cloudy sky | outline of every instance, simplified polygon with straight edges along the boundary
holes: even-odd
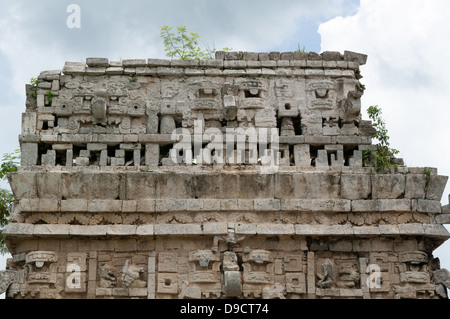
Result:
[[[17,148],[22,113],[25,109],[25,84],[43,70],[61,69],[66,61],[83,61],[88,57],[106,57],[112,60],[135,58],[164,58],[163,45],[159,35],[160,25],[186,26],[188,30],[202,35],[202,40],[212,47],[229,47],[241,51],[295,51],[299,45],[313,52],[349,50],[369,54],[368,63],[360,69],[366,90],[362,100],[363,110],[372,105],[378,105],[382,108],[391,140],[391,146],[400,150],[400,155],[408,166],[436,167],[441,175],[450,175],[450,148],[447,141],[450,136],[450,76],[445,72],[450,70],[450,46],[447,40],[450,33],[450,0],[318,0],[314,1],[302,0],[261,1],[237,0],[219,1],[213,0],[117,1],[64,1],[60,0],[20,1],[0,0],[0,138],[0,153],[10,152]],[[66,22],[70,14],[65,11],[70,4],[77,4],[81,10],[80,28],[68,28]],[[450,243],[441,246],[435,253],[441,260],[441,265],[450,269]],[[444,193],[442,204],[448,204],[449,185]],[[5,257],[0,256],[0,269],[4,269]],[[4,182],[0,187],[7,187]]]

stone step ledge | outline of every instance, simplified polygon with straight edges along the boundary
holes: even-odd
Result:
[[[29,212],[54,213],[58,212],[67,213],[85,212],[94,213],[133,213],[176,212],[193,212],[216,211],[230,212],[241,211],[272,212],[276,211],[303,212],[398,212],[416,212],[440,215],[442,211],[440,201],[417,199],[388,199],[366,200],[332,199],[276,199],[272,198],[264,199],[156,199],[121,200],[103,199],[88,200],[84,199],[66,199],[62,200],[52,199],[24,198],[19,201],[18,209],[22,212]]]
[[[129,134],[104,134],[100,133],[84,134],[78,134],[63,133],[54,135],[42,134],[35,135],[31,134],[19,135],[19,142],[30,143],[49,142],[69,144],[76,143],[120,143],[133,141],[133,143],[150,143],[164,145],[173,144],[172,134],[153,134],[149,133]],[[330,136],[296,135],[298,136],[279,136],[278,142],[281,144],[295,145],[300,144],[320,145],[329,144],[356,145],[371,145],[371,136],[348,136],[344,135]],[[205,136],[202,142],[210,142],[209,138]],[[191,140],[194,141],[193,135]]]
[[[53,237],[76,236],[99,237],[112,236],[163,236],[168,235],[173,236],[200,235],[226,235],[231,231],[238,235],[269,235],[328,236],[350,236],[361,237],[398,236],[402,235],[413,236],[438,237],[449,238],[450,234],[443,225],[435,224],[419,224],[415,223],[392,225],[364,226],[340,225],[313,225],[291,224],[251,224],[218,222],[220,223],[190,224],[166,224],[144,225],[92,225],[42,224],[35,225],[20,223],[9,223],[2,234],[7,238],[12,237]]]
[[[240,76],[244,75],[261,76],[301,76],[299,77],[312,76],[346,77],[355,78],[355,71],[360,68],[355,62],[335,63],[324,61],[290,61],[286,60],[272,61],[244,61],[236,60],[234,61],[224,61],[223,66],[217,63],[209,65],[204,63],[200,66],[194,67],[187,64],[173,64],[174,60],[169,66],[156,65],[146,66],[141,65],[136,67],[130,66],[93,67],[87,66],[81,62],[66,62],[62,70],[64,75],[77,76],[108,76],[112,75],[129,76],[216,76]],[[43,81],[51,81],[47,79]]]

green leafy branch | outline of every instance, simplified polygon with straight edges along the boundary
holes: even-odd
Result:
[[[382,112],[381,108],[376,105],[374,106],[370,106],[367,110],[369,117],[372,121],[372,124],[376,131],[374,136],[378,141],[376,154],[369,150],[363,151],[363,162],[367,164],[369,162],[376,162],[377,171],[381,171],[387,168],[398,166],[392,162],[392,159],[400,152],[396,149],[390,147],[388,132],[385,122],[381,116]]]
[[[206,48],[200,48],[199,41],[200,35],[192,32],[188,32],[185,26],[176,27],[176,32],[173,32],[173,27],[167,26],[162,26],[160,29],[160,35],[163,40],[165,48],[164,51],[169,58],[177,58],[181,60],[213,60],[216,50],[215,48],[209,48],[206,44]],[[223,48],[222,51],[230,51],[230,48]]]
[[[46,98],[49,104],[51,104],[51,103],[53,99],[53,98],[56,94],[49,90],[48,92],[47,90],[47,98]]]
[[[33,77],[30,80],[30,84],[33,88],[33,89],[30,94],[28,95],[33,97],[36,98],[37,96],[37,78]]]
[[[15,200],[14,195],[8,190],[4,189],[0,189],[0,254],[4,255],[8,250],[5,243],[2,235],[2,231],[8,223],[8,219],[11,213],[12,205]],[[2,163],[0,166],[0,179],[3,180],[6,178],[8,173],[16,172],[20,163],[20,151],[21,150],[17,149],[11,153],[3,154],[2,159]]]

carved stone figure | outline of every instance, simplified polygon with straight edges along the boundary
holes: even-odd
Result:
[[[143,280],[139,279],[144,272],[143,268],[130,263],[130,261],[126,259],[122,272],[122,283],[123,287],[128,288],[142,288],[146,287],[146,282]]]
[[[320,266],[320,273],[317,274],[318,279],[319,279],[316,285],[320,288],[329,288],[334,284],[335,267],[334,263],[329,259],[325,259],[325,260]]]
[[[98,272],[100,278],[100,282],[99,283],[101,288],[112,288],[116,286],[116,279],[115,275],[113,271],[113,267],[110,265],[105,263],[101,263]]]
[[[2,294],[6,292],[10,286],[11,285],[17,282],[18,282],[18,272],[14,270],[6,270],[4,271],[0,271],[0,294]]]

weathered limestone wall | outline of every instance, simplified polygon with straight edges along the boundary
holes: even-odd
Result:
[[[361,96],[365,88],[360,82],[359,66],[366,63],[366,55],[346,51],[343,55],[337,52],[311,53],[287,52],[283,53],[221,52],[211,61],[125,60],[113,63],[104,58],[88,58],[85,63],[67,62],[62,71],[45,71],[40,74],[37,87],[27,86],[27,108],[23,116],[21,141],[22,167],[8,178],[17,201],[4,235],[13,257],[0,283],[9,298],[324,298],[447,298],[444,285],[450,285],[449,274],[431,253],[450,236],[442,224],[450,223],[450,208],[439,204],[448,178],[438,175],[437,170],[400,166],[378,173],[371,160],[363,160],[363,153],[377,150],[371,141],[374,130],[370,122],[361,120]]]

